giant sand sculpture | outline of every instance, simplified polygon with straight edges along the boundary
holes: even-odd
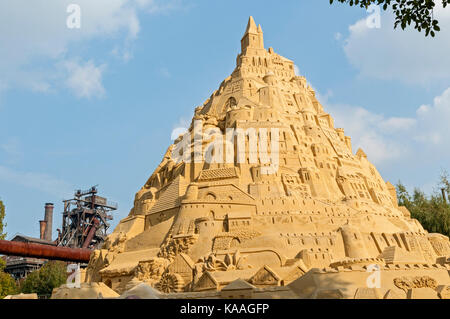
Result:
[[[448,237],[427,232],[405,207],[398,207],[395,188],[384,180],[361,148],[353,153],[351,138],[345,135],[344,129],[335,127],[332,116],[326,112],[303,76],[296,76],[294,62],[264,47],[263,32],[251,17],[241,43],[241,53],[237,56],[235,70],[203,104],[196,108],[191,127],[170,146],[160,164],[136,195],[133,208],[109,237],[103,248],[92,255],[86,274],[86,283],[102,282],[120,294],[142,282],[157,288],[167,298],[237,297],[334,298],[446,298],[450,295],[449,261],[450,245]]]

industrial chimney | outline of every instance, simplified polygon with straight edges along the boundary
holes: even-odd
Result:
[[[40,239],[45,239],[45,234],[47,222],[46,220],[41,220],[39,221],[40,227]]]
[[[52,241],[52,229],[53,211],[54,207],[53,203],[46,203],[45,206],[45,215],[44,220],[46,223],[45,231],[44,234],[44,238],[45,240]]]

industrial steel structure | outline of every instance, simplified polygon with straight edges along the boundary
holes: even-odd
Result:
[[[109,213],[117,209],[117,204],[109,202],[106,198],[97,195],[98,191],[96,185],[88,190],[84,191],[79,190],[75,192],[74,198],[69,200],[64,200],[64,206],[62,230],[58,229],[57,246],[63,246],[73,248],[87,248],[92,249],[99,248],[106,238],[108,229],[111,225],[107,222],[113,218]]]
[[[58,236],[57,240],[52,240],[53,222],[53,213],[54,207],[53,203],[46,203],[44,219],[39,221],[40,229],[40,238],[35,238],[18,234],[10,241],[0,240],[0,254],[7,255],[5,271],[11,274],[17,279],[26,277],[28,273],[38,269],[48,260],[57,260],[80,263],[86,265],[89,261],[92,250],[100,247],[106,238],[109,225],[108,221],[113,218],[108,213],[117,209],[117,204],[108,202],[106,198],[97,195],[97,188],[95,186],[86,191],[77,190],[73,199],[63,201],[64,207],[62,226],[62,230],[58,229]]]

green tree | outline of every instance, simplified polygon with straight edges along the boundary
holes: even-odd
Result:
[[[433,17],[433,11],[437,3],[441,2],[444,8],[450,3],[450,0],[337,0],[336,2],[346,3],[351,6],[358,6],[366,9],[373,4],[380,5],[383,10],[391,9],[395,16],[394,28],[400,25],[403,30],[412,23],[414,23],[414,28],[420,32],[424,30],[426,36],[430,35],[434,37],[436,32],[440,31],[439,22]],[[335,0],[330,0],[331,5]]]
[[[411,198],[405,186],[399,181],[397,185],[396,184],[398,202],[400,206],[404,206],[406,207],[410,206]]]
[[[18,288],[14,279],[12,276],[0,270],[0,299],[4,298],[5,296],[18,293]]]
[[[445,170],[443,170],[441,174],[440,182],[439,187],[445,191],[447,196],[447,200],[449,201],[450,204],[450,180],[449,182],[450,177],[449,173]]]
[[[12,276],[8,274],[3,271],[6,265],[6,263],[4,259],[0,257],[0,299],[5,297],[7,295],[16,294],[18,290],[16,283]],[[0,240],[5,239],[6,235],[4,232],[4,227],[7,225],[4,223],[5,211],[5,207],[2,201],[0,201]]]
[[[54,288],[56,288],[66,283],[67,277],[67,270],[66,263],[58,261],[49,261],[40,269],[33,272],[28,275],[26,279],[22,282],[21,287],[21,293],[36,293],[40,296],[50,296]]]
[[[450,189],[448,181],[448,174],[444,171],[441,175],[441,180],[438,185],[439,189],[434,191],[434,193],[428,196],[418,188],[414,189],[412,196],[407,191],[405,186],[400,182],[396,185],[397,191],[398,203],[400,206],[404,206],[411,212],[411,217],[417,219],[428,232],[440,233],[450,237],[450,204],[448,199],[444,200],[440,190],[441,188]]]
[[[4,231],[5,226],[6,228],[6,223],[4,222],[5,214],[5,207],[2,201],[0,199],[0,240],[4,240],[6,238],[6,234]]]

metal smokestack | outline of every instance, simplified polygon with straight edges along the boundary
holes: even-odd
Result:
[[[44,239],[50,241],[52,241],[52,229],[53,211],[54,207],[53,203],[46,203],[45,206],[45,215],[44,220],[46,221],[46,225],[44,235]]]
[[[45,239],[45,234],[47,222],[46,220],[41,220],[40,222],[39,220],[40,228],[40,239]]]

